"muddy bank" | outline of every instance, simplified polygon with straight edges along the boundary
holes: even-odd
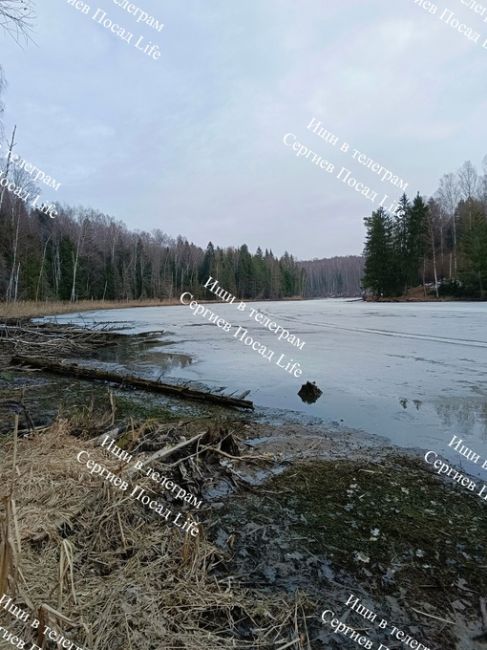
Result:
[[[21,397],[29,412],[46,427],[33,434],[25,421],[24,459],[46,446],[55,460],[49,480],[58,485],[67,470],[62,464],[68,450],[87,445],[92,438],[114,428],[128,432],[118,443],[130,453],[144,454],[182,436],[189,438],[211,428],[230,432],[235,444],[178,469],[178,482],[197,492],[206,503],[201,518],[205,551],[198,557],[198,581],[180,603],[187,609],[199,608],[193,636],[183,637],[185,624],[176,608],[170,610],[173,623],[158,628],[156,638],[181,649],[200,647],[207,629],[211,629],[213,647],[322,649],[357,648],[357,643],[335,633],[321,621],[321,613],[328,609],[353,629],[391,650],[404,645],[344,605],[352,594],[371,610],[432,650],[477,650],[485,645],[487,621],[482,618],[487,582],[483,545],[487,531],[485,502],[433,476],[418,454],[401,452],[381,438],[283,412],[262,410],[255,414],[233,412],[210,405],[192,404],[99,383],[53,378],[40,372],[25,374],[6,365],[0,372],[0,390],[4,403]],[[158,527],[155,533],[150,518],[141,523],[130,509],[127,521],[118,522],[120,511],[111,506],[112,495],[106,493],[103,508],[95,511],[110,535],[108,556],[98,545],[88,567],[102,566],[101,578],[108,577],[109,590],[103,593],[111,599],[121,583],[154,594],[163,587],[159,580],[144,586],[133,573],[127,574],[124,563],[134,554],[150,574],[184,556],[184,543]],[[88,576],[84,571],[83,535],[95,535],[92,507],[98,488],[83,493],[83,475],[71,466],[73,486],[79,484],[80,491],[72,494],[68,509],[54,501],[47,511],[39,506],[38,523],[51,531],[49,539],[56,544],[39,550],[26,533],[32,569],[47,548],[51,561],[58,554],[57,545],[64,538],[73,546],[77,579],[86,592]],[[151,347],[151,339],[107,334],[105,341],[82,352],[95,364],[113,363],[114,355],[123,364],[128,350],[141,355]],[[140,644],[151,624],[148,618],[133,637],[123,629],[123,622],[112,611],[107,623],[117,628],[117,648],[127,648],[127,639]],[[5,433],[1,452],[11,453],[12,412],[7,409],[1,422]],[[21,512],[32,510],[33,493],[18,486],[17,497]],[[78,527],[69,511],[77,502],[83,513],[83,525]],[[58,566],[54,561],[42,580],[55,584]],[[264,638],[258,631],[268,625],[270,612],[277,627]],[[88,625],[93,618],[93,602],[88,600],[83,614]],[[217,602],[211,584],[226,592],[225,603]],[[164,591],[164,607],[169,608],[177,591]],[[137,538],[129,537],[132,526],[143,525]],[[100,636],[99,648],[110,647],[109,637]],[[133,589],[127,596],[126,607],[133,607]],[[54,525],[62,513],[62,527]],[[30,346],[46,342],[27,340]],[[191,582],[191,571],[182,578]]]
[[[357,458],[298,462],[251,493],[234,495],[220,505],[218,522],[211,526],[214,542],[227,553],[226,570],[247,585],[257,585],[265,592],[283,591],[290,597],[299,590],[309,599],[308,622],[313,648],[354,648],[357,644],[335,634],[320,621],[321,612],[329,609],[355,629],[364,628],[368,637],[389,647],[398,647],[390,636],[344,605],[351,595],[358,597],[365,606],[430,648],[481,648],[485,639],[481,609],[487,583],[484,543],[487,527],[485,504],[479,498],[454,489],[426,471],[420,460],[390,452],[381,453],[382,459],[366,460],[363,450]]]
[[[364,441],[356,432],[326,431],[316,425],[293,423],[277,427],[254,420],[253,416],[195,417],[167,421],[131,419],[110,429],[121,449],[141,459],[204,433],[200,456],[194,446],[154,467],[163,474],[170,471],[175,481],[204,501],[198,517],[202,527],[198,545],[190,552],[186,542],[111,489],[102,487],[76,464],[75,455],[83,449],[117,473],[123,465],[90,440],[109,424],[100,411],[73,422],[59,419],[53,427],[30,435],[19,443],[15,497],[24,563],[20,565],[31,593],[45,594],[38,584],[57,584],[59,544],[70,543],[75,589],[83,594],[84,609],[67,600],[65,614],[89,627],[103,599],[93,600],[90,590],[94,588],[129,612],[136,603],[141,617],[147,593],[171,613],[163,625],[151,630],[155,614],[150,608],[138,624],[131,617],[130,626],[137,634],[127,636],[122,619],[112,610],[105,624],[106,633],[91,631],[100,648],[127,648],[127,638],[145,648],[156,648],[147,636],[179,649],[201,648],[201,639],[211,631],[212,648],[280,648],[286,644],[295,649],[356,648],[356,643],[335,633],[319,619],[324,610],[332,610],[341,621],[392,650],[402,645],[344,605],[353,593],[365,606],[431,649],[481,649],[475,638],[483,635],[481,607],[486,585],[484,545],[487,528],[483,501],[453,488],[428,471],[419,459],[384,446],[380,440]],[[5,493],[11,479],[12,441],[7,436],[0,441]],[[148,478],[141,486],[150,491],[153,486]],[[184,625],[192,625],[192,634],[184,635]],[[89,553],[84,539],[94,537]],[[194,607],[196,618],[184,618]],[[44,565],[40,583],[37,565]],[[108,630],[117,630],[112,642]],[[232,611],[232,625],[225,616]],[[3,508],[0,523],[6,524]],[[267,629],[267,638],[257,631]],[[216,594],[225,593],[224,603]]]
[[[6,437],[0,440],[0,587],[28,617],[16,617],[4,608],[0,610],[0,624],[23,640],[49,649],[56,646],[25,621],[36,618],[85,649],[111,650],[171,648],[183,650],[197,650],[203,642],[209,649],[273,647],[275,638],[289,639],[292,606],[277,596],[260,598],[259,594],[236,584],[230,589],[212,570],[222,559],[220,551],[206,539],[205,528],[212,511],[200,496],[203,483],[233,475],[244,449],[230,431],[212,421],[179,422],[168,425],[153,421],[114,428],[102,436],[118,442],[118,452],[92,436],[98,429],[93,421],[81,431],[65,420],[58,420],[52,427],[16,441]],[[239,625],[248,630],[249,643],[236,631]],[[172,480],[161,488],[159,471]],[[151,473],[141,471],[135,461],[146,463]],[[278,638],[274,629],[277,620],[282,627]],[[159,503],[157,510],[147,503]],[[83,466],[79,456],[90,463]]]

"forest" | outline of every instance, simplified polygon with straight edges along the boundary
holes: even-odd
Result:
[[[74,301],[83,299],[119,300],[172,299],[187,289],[197,297],[211,298],[202,287],[209,275],[216,277],[225,289],[244,299],[277,299],[289,297],[350,296],[358,294],[362,264],[361,257],[341,258],[298,263],[288,252],[278,259],[270,250],[251,252],[245,244],[237,248],[219,248],[210,242],[205,250],[180,237],[173,239],[159,230],[152,232],[131,232],[124,224],[94,210],[56,206],[58,215],[54,220],[37,210],[29,211],[25,203],[7,191],[0,199],[0,297],[6,301],[31,300],[53,300]]]
[[[459,298],[484,300],[487,295],[487,155],[483,162],[483,173],[479,173],[470,161],[465,162],[457,172],[444,175],[434,196],[426,200],[418,194],[412,202],[404,194],[395,213],[391,215],[381,208],[365,219],[366,229],[364,287],[369,294],[378,297],[406,296],[412,288],[423,286],[424,295],[447,296]]]
[[[131,232],[121,223],[105,215],[90,209],[57,206],[58,217],[52,219],[37,210],[29,211],[24,202],[6,191],[2,201],[0,195],[0,294],[6,301],[29,300],[78,300],[82,299],[131,300],[174,298],[187,289],[198,297],[204,297],[205,291],[201,286],[210,274],[218,278],[223,287],[243,298],[278,298],[302,295],[304,274],[290,255],[286,254],[278,260],[270,251],[250,253],[247,247],[221,249],[209,243],[205,251],[181,237],[174,240],[159,230],[152,232]]]
[[[161,230],[151,232],[131,231],[121,222],[94,209],[56,205],[48,209],[44,206],[34,209],[23,199],[27,194],[34,195],[38,192],[31,174],[15,163],[15,131],[1,149],[4,155],[0,159],[0,300],[11,302],[26,300],[36,301],[119,300],[173,299],[187,290],[199,298],[213,298],[202,287],[209,275],[215,276],[226,290],[244,299],[278,299],[296,297],[354,296],[359,294],[362,259],[356,256],[298,263],[288,252],[277,258],[271,250],[258,248],[254,254],[246,246],[221,248],[209,242],[205,250],[182,237],[172,238]]]

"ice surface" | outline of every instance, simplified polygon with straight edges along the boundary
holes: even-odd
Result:
[[[160,367],[164,377],[188,379],[240,392],[251,388],[250,397],[257,405],[302,411],[351,427],[386,436],[400,446],[433,449],[456,461],[459,467],[463,458],[447,447],[453,433],[462,438],[468,446],[487,458],[487,303],[369,303],[341,300],[316,300],[255,303],[247,303],[247,312],[239,312],[235,305],[219,303],[208,307],[232,323],[246,328],[251,336],[275,351],[274,361],[270,362],[226,332],[198,316],[185,306],[126,309],[85,313],[75,318],[71,314],[59,320],[93,322],[121,322],[132,325],[134,333],[165,329],[157,353],[190,354],[194,362],[184,366],[167,364],[167,369]],[[293,347],[248,316],[249,307],[255,307],[306,342],[303,351]],[[309,405],[302,402],[297,394],[301,383],[314,380],[324,393],[316,403]],[[292,377],[274,363],[282,352],[300,363],[304,371],[300,380]],[[473,472],[476,467],[464,459],[463,466]]]

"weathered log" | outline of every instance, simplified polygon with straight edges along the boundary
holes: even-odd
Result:
[[[13,357],[11,363],[15,365],[29,366],[65,376],[73,376],[81,379],[105,381],[131,386],[143,390],[162,393],[181,398],[215,403],[223,406],[250,409],[254,408],[252,401],[234,398],[229,396],[221,395],[190,388],[185,386],[179,386],[141,378],[129,375],[123,375],[101,369],[83,366],[77,364],[60,362],[49,359],[42,359],[18,355]]]

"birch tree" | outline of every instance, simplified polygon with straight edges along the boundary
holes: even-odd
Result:
[[[4,175],[5,178],[8,178],[10,168],[11,158],[12,152],[15,145],[16,126],[14,126],[11,141],[9,147],[7,156],[5,164]],[[6,188],[7,187],[3,186],[0,195],[0,213],[1,211],[3,202],[5,194]]]
[[[16,196],[11,202],[11,223],[14,234],[12,245],[12,263],[9,281],[7,288],[6,300],[16,302],[18,297],[18,293],[21,264],[19,246],[19,241],[21,226],[21,220],[26,217],[26,207],[23,201]],[[24,192],[32,192],[35,186],[29,174],[20,169],[14,169],[12,173],[12,178],[17,188],[19,188]]]
[[[75,302],[77,298],[76,288],[76,284],[79,265],[81,251],[83,246],[85,235],[85,227],[87,223],[87,219],[83,217],[80,222],[76,246],[75,251],[73,255],[73,264],[72,283],[70,301]]]

